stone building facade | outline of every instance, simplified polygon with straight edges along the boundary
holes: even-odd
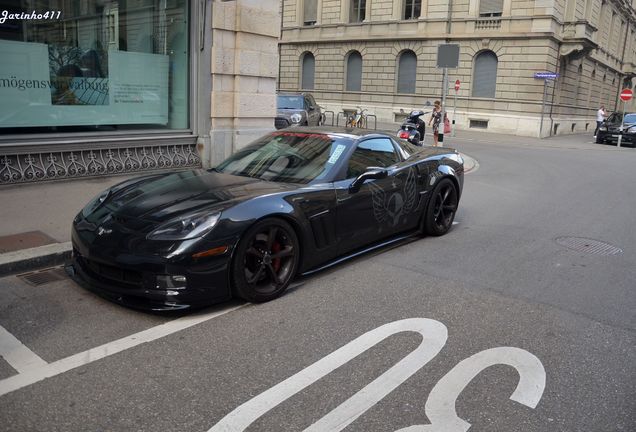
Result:
[[[608,111],[619,108],[618,90],[625,87],[634,88],[636,72],[636,0],[283,0],[279,85],[280,90],[310,90],[321,105],[336,112],[358,106],[369,109],[381,121],[399,121],[403,113],[442,96],[442,70],[436,67],[438,45],[445,43],[460,44],[459,68],[449,70],[449,88],[446,108],[452,113],[454,106],[454,84],[457,79],[461,83],[456,99],[456,124],[459,129],[478,128],[496,132],[533,136],[594,131],[596,110],[603,103]],[[545,81],[534,77],[536,72],[558,73],[558,79]],[[627,109],[636,109],[633,100]]]

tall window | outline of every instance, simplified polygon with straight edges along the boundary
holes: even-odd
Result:
[[[316,24],[317,18],[317,4],[318,0],[304,0],[303,21],[303,25],[312,25]]]
[[[352,0],[351,3],[350,22],[361,22],[365,20],[366,8],[366,0]]]
[[[302,55],[301,87],[302,89],[313,90],[314,88],[315,66],[315,59],[312,53],[307,52]]]
[[[418,19],[421,13],[421,0],[405,0],[404,4],[405,6],[404,10],[403,19],[407,20],[410,19]]]
[[[495,98],[498,59],[495,53],[491,51],[484,51],[475,57],[472,95],[475,97],[491,98]]]
[[[503,5],[503,0],[480,0],[479,13],[480,17],[497,17],[502,15]]]
[[[361,91],[362,67],[362,57],[360,53],[356,51],[351,51],[347,57],[346,68],[346,91]]]
[[[398,62],[398,72],[397,93],[405,93],[414,94],[416,87],[416,80],[417,58],[416,54],[413,51],[407,50],[400,55]]]

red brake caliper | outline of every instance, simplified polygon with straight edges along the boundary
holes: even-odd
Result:
[[[275,272],[278,272],[280,268],[281,264],[281,258],[277,258],[272,260],[272,266]],[[272,254],[276,254],[277,253],[281,250],[281,246],[279,242],[275,241],[272,245]]]

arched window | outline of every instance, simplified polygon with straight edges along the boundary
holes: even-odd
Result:
[[[407,93],[414,94],[416,90],[416,80],[417,58],[416,54],[413,51],[407,50],[400,55],[398,61],[398,69],[397,92],[400,93]]]
[[[315,58],[311,52],[305,52],[302,56],[301,85],[301,89],[312,90],[314,89],[315,65]]]
[[[474,97],[493,98],[495,97],[496,90],[497,70],[498,60],[496,54],[491,51],[484,51],[477,55],[474,62],[474,74],[473,79],[472,94]]]
[[[352,51],[347,55],[346,68],[346,91],[361,91],[362,67],[362,58],[361,54],[357,51]]]

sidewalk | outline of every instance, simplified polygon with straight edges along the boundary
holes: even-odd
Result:
[[[71,247],[70,238],[70,228],[73,218],[89,200],[103,190],[132,176],[110,176],[112,177],[79,179],[62,181],[0,186],[0,229],[0,276],[61,264],[70,256]],[[512,143],[539,147],[596,148],[616,148],[609,146],[591,145],[591,135],[574,135],[543,139],[496,134],[476,131],[457,131],[456,137],[447,137],[445,144],[451,147],[469,141],[486,141],[493,144],[508,145]],[[378,123],[378,129],[393,134],[400,128],[398,123]],[[478,162],[464,154],[466,173],[475,170],[478,166]],[[427,127],[426,144],[432,144],[431,128]]]

